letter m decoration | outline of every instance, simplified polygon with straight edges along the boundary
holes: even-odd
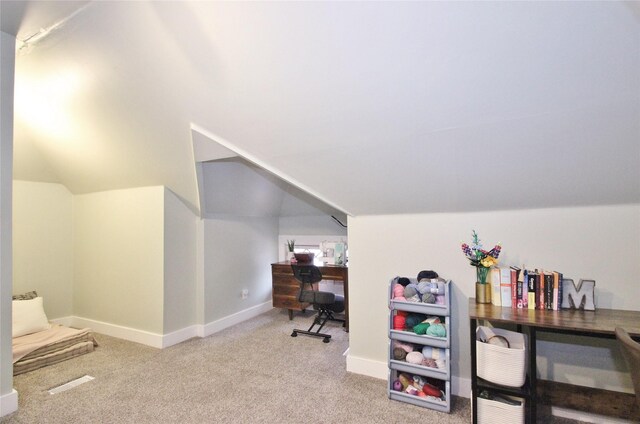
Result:
[[[561,307],[564,309],[574,309],[595,310],[594,298],[595,280],[584,280],[580,279],[577,288],[572,279],[562,279],[562,300]]]

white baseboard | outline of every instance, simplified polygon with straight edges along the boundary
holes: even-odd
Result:
[[[164,335],[95,320],[91,319],[74,316],[63,317],[51,320],[52,322],[72,327],[81,328],[90,328],[95,332],[118,338],[135,342],[157,348],[165,348],[177,344],[194,337],[205,337],[269,311],[273,308],[271,300],[204,325],[193,325]]]
[[[359,357],[357,357],[349,353],[346,360],[346,368],[347,372],[350,372],[380,379],[388,380],[389,370],[387,363]]]
[[[66,316],[68,317],[64,317],[53,319],[51,319],[50,322],[58,324],[69,327],[72,327],[73,318],[75,317],[71,316]]]
[[[165,348],[182,342],[195,337],[198,337],[199,328],[202,327],[199,325],[194,325],[166,334],[162,338],[162,344],[161,348]]]
[[[209,323],[200,327],[198,334],[199,337],[206,337],[210,335],[242,322],[269,311],[269,310],[273,309],[272,301],[263,303],[233,314]]]
[[[0,396],[0,417],[10,414],[18,410],[18,393],[14,388],[10,393]]]
[[[71,326],[78,328],[90,328],[96,332],[110,336],[138,343],[157,348],[163,348],[163,335],[146,331],[118,325],[90,319],[74,316],[71,318]]]

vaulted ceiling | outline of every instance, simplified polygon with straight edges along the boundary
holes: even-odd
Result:
[[[640,202],[640,12],[634,2],[17,2],[1,1],[1,29],[20,39],[16,62],[15,178],[62,183],[75,193],[164,184],[197,211],[201,208],[192,128],[200,128],[210,143],[219,143],[339,209],[353,215],[532,208]]]

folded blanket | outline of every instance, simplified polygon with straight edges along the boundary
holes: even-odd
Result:
[[[13,338],[12,342],[13,354],[13,364],[30,353],[42,348],[56,344],[58,348],[65,348],[76,342],[83,341],[91,341],[95,347],[97,344],[91,333],[91,329],[75,329],[56,324],[52,324],[50,329],[18,337]]]

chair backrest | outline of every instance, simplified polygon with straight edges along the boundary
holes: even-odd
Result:
[[[318,306],[332,304],[335,300],[335,294],[329,292],[325,292],[314,289],[313,285],[322,280],[322,273],[318,267],[313,265],[300,265],[292,264],[293,275],[300,283],[300,288],[298,300],[303,303],[310,303]]]
[[[299,281],[305,284],[313,284],[318,282],[322,280],[322,275],[320,270],[317,266],[311,265],[300,265],[292,264],[291,266],[295,278]]]
[[[634,341],[624,329],[617,327],[615,330],[615,334],[621,348],[623,355],[628,362],[631,374],[631,377],[636,397],[636,403],[639,408],[640,406],[640,343]]]

